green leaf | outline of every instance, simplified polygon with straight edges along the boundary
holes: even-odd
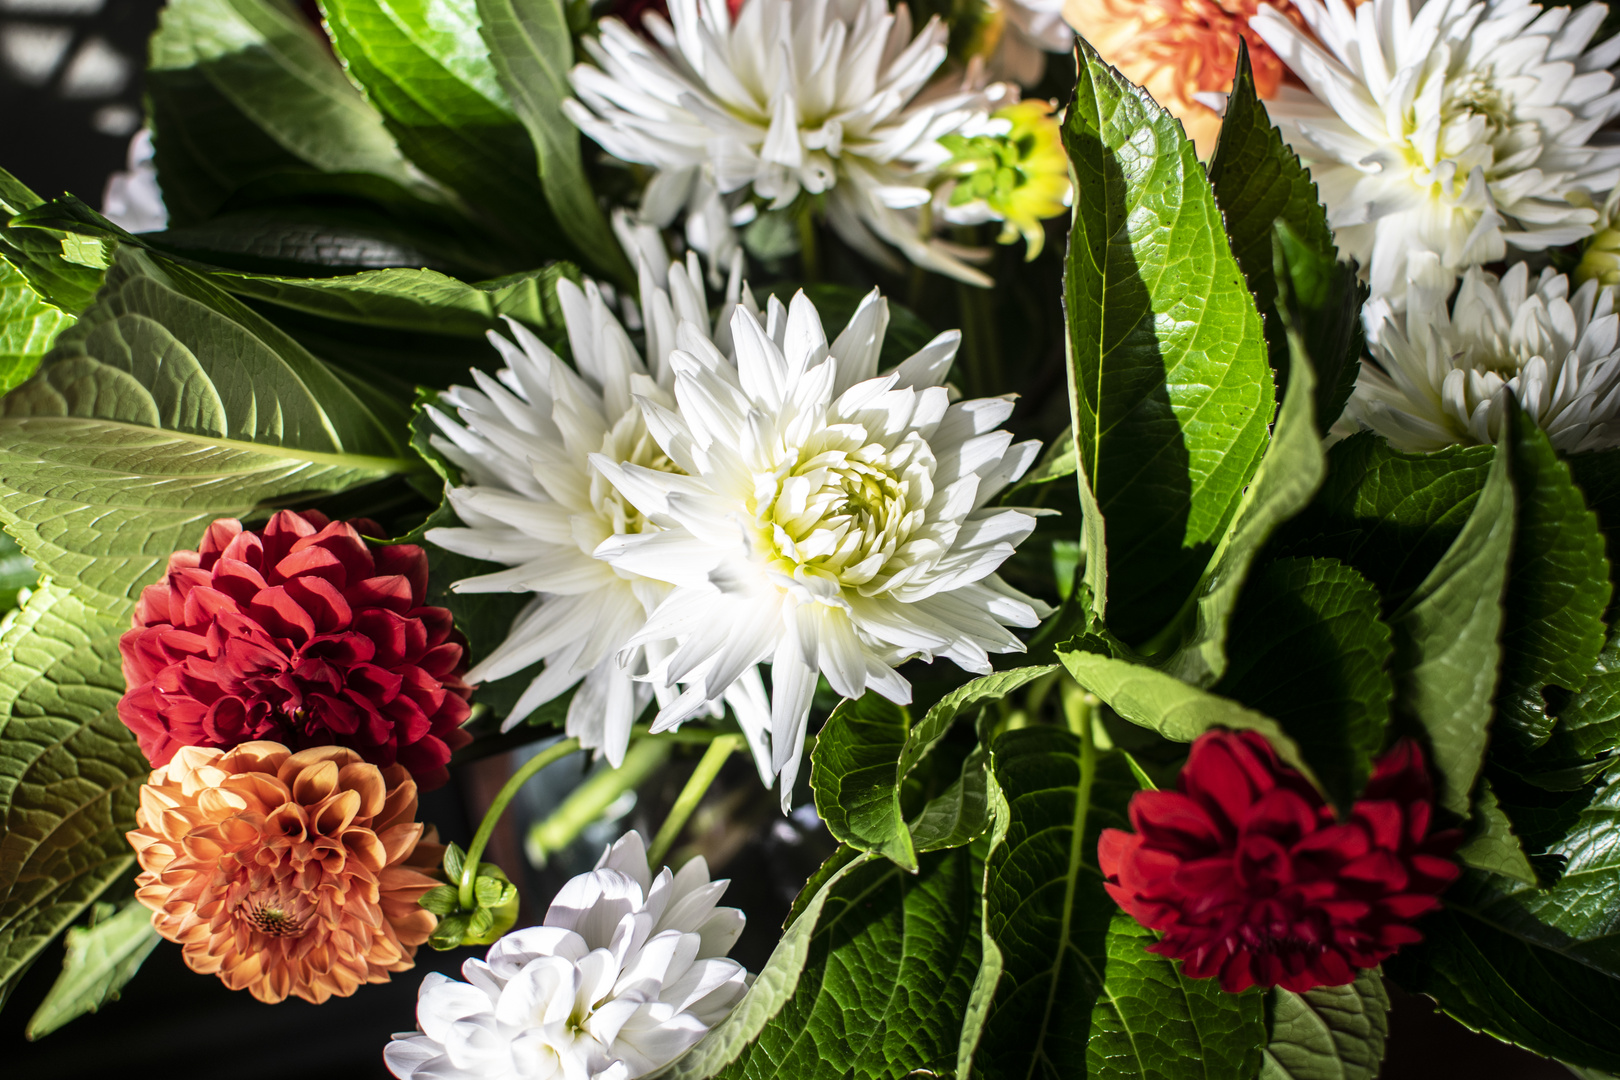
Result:
[[[1419,922],[1425,941],[1404,948],[1384,964],[1385,973],[1406,990],[1432,996],[1447,1014],[1467,1026],[1544,1055],[1579,1065],[1615,1071],[1620,1068],[1620,983],[1595,969],[1514,936],[1460,910],[1449,907]]]
[[[833,1080],[902,1077],[919,1070],[940,1071],[955,1063],[959,1026],[979,964],[981,863],[964,847],[922,856],[915,876],[888,861],[863,862],[832,883],[810,939],[806,960],[791,997],[736,1060],[714,1075],[726,1078]]]
[[[73,317],[44,301],[29,285],[23,275],[7,262],[0,260],[0,394],[10,390],[32,374],[60,331],[73,324]]]
[[[1315,378],[1297,335],[1290,335],[1292,377],[1265,456],[1178,624],[1190,625],[1181,644],[1161,665],[1182,680],[1202,686],[1212,685],[1226,672],[1229,625],[1252,564],[1278,528],[1305,508],[1322,484],[1326,467],[1312,412]]]
[[[1368,290],[1356,280],[1354,267],[1340,263],[1325,210],[1309,173],[1272,123],[1256,93],[1246,45],[1240,42],[1238,66],[1209,173],[1214,195],[1222,211],[1233,251],[1264,320],[1272,366],[1285,386],[1292,378],[1284,313],[1303,336],[1305,351],[1315,369],[1316,425],[1324,435],[1341,414],[1353,386],[1362,345],[1360,311]]]
[[[0,638],[0,995],[61,931],[78,918],[110,883],[126,875],[135,859],[123,834],[133,826],[139,788],[151,772],[132,735],[117,717],[116,706],[124,687],[117,641],[128,623],[103,616],[64,589],[49,583],[39,586]]]
[[[92,301],[103,280],[104,271],[72,262],[64,257],[63,242],[69,234],[62,229],[32,222],[32,217],[42,213],[41,203],[13,215],[0,216],[0,259],[18,274],[39,299],[67,315],[77,315]],[[46,206],[42,216],[53,219],[56,215]],[[0,177],[10,179],[9,174],[0,173]]]
[[[690,1051],[660,1075],[662,1080],[707,1080],[747,1052],[767,1025],[778,1016],[794,995],[810,953],[812,937],[820,924],[829,897],[845,878],[872,863],[873,855],[842,846],[808,882],[795,903],[783,934],[749,990],[729,1014]]]
[[[559,263],[528,273],[474,286],[427,269],[390,269],[324,278],[294,278],[223,271],[208,275],[215,284],[237,295],[250,297],[293,310],[366,327],[482,338],[487,331],[501,328],[501,316],[512,316],[532,324],[530,328],[562,330],[561,313],[555,302],[555,283],[561,278],[577,279],[578,271],[569,264]]]
[[[436,886],[421,896],[418,902],[421,907],[438,916],[447,916],[459,908],[459,897],[456,887],[446,884]]]
[[[563,0],[477,0],[482,33],[501,83],[533,141],[548,204],[561,227],[580,253],[592,259],[595,269],[628,287],[634,287],[635,273],[597,203],[582,163],[579,132],[563,113],[562,102],[573,96],[567,76],[575,61],[573,43]]]
[[[1581,759],[1591,758],[1613,750],[1620,745],[1620,621],[1609,632],[1605,645],[1580,691],[1559,709],[1550,747],[1555,751],[1561,750]]]
[[[1465,865],[1503,876],[1527,885],[1537,886],[1538,878],[1509,819],[1503,810],[1488,779],[1482,779],[1477,790],[1472,811],[1473,835],[1457,852],[1457,858]]]
[[[417,166],[462,196],[471,207],[540,259],[568,254],[566,243],[551,212],[540,179],[535,150],[500,83],[487,46],[480,34],[476,0],[322,0],[321,7],[338,53],[407,156]]]
[[[1360,792],[1371,773],[1373,756],[1381,749],[1390,716],[1393,682],[1387,669],[1394,650],[1390,629],[1379,619],[1379,594],[1358,572],[1336,560],[1293,558],[1271,561],[1254,576],[1239,603],[1231,632],[1231,665],[1216,691],[1275,719],[1298,744],[1335,803],[1346,808]]]
[[[61,337],[36,376],[0,401],[0,518],[43,573],[114,615],[128,614],[140,589],[158,576],[172,551],[193,546],[211,520],[245,516],[421,468],[395,440],[404,418],[379,414],[335,374],[272,325],[193,274],[126,246],[94,308]]]
[[[1074,428],[1083,477],[1101,512],[1107,535],[1106,593],[1098,592],[1099,611],[1119,638],[1138,643],[1164,626],[1192,592],[1261,461],[1274,408],[1274,391],[1261,320],[1227,240],[1209,180],[1177,121],[1105,63],[1082,40],[1077,93],[1065,116],[1064,139],[1083,198],[1076,203],[1065,281]]]
[[[1028,488],[1048,483],[1075,474],[1079,467],[1079,460],[1071,426],[1049,443],[1040,461],[1014,486],[1003,493],[999,501],[1004,505],[1012,505],[1019,494]]]
[[[1537,854],[1557,857],[1565,866],[1556,883],[1544,889],[1534,882],[1471,873],[1447,894],[1447,905],[1465,909],[1496,927],[1554,953],[1620,979],[1620,781],[1610,780],[1581,812],[1567,835]]]
[[[1604,645],[1605,629],[1602,618],[1611,596],[1608,566],[1598,522],[1545,434],[1522,411],[1512,409],[1512,477],[1517,496],[1517,524],[1504,606],[1502,673],[1497,699],[1497,716],[1511,738],[1500,745],[1539,746],[1549,739],[1556,719],[1549,715],[1543,689],[1553,685],[1575,693],[1581,690]]]
[[[1089,1015],[1103,990],[1109,926],[1117,908],[1104,889],[1094,853],[1103,827],[1126,827],[1125,806],[1137,786],[1122,754],[1101,754],[1070,733],[1048,726],[1009,731],[992,745],[993,775],[1008,809],[1005,836],[989,853],[985,882],[985,935],[1000,953],[1003,968],[975,1058],[975,1068],[984,1078],[1086,1077],[1088,1031],[1078,1018]]]
[[[1319,988],[1298,994],[1279,987],[1271,991],[1271,1038],[1265,1049],[1259,1080],[1376,1080],[1384,1056],[1389,1027],[1390,1002],[1378,970],[1360,970],[1353,984]]]
[[[1472,512],[1495,455],[1491,447],[1453,447],[1430,454],[1409,454],[1392,449],[1382,437],[1365,431],[1341,441],[1328,452],[1328,477],[1310,506],[1280,530],[1273,544],[1277,554],[1331,556],[1354,567],[1377,587],[1393,610],[1420,584],[1454,542]]]
[[[23,599],[22,591],[34,589],[38,582],[38,574],[29,558],[23,554],[13,538],[0,532],[0,616],[19,606]]]
[[[161,939],[151,925],[151,912],[137,900],[130,899],[114,915],[112,905],[98,903],[95,908],[107,911],[87,927],[68,929],[65,940],[66,950],[61,973],[27,1024],[26,1035],[31,1040],[46,1036],[82,1014],[96,1012],[104,1005],[117,1000],[120,992]]]
[[[1154,668],[1086,651],[1071,650],[1059,653],[1060,660],[1079,684],[1096,695],[1124,719],[1150,729],[1175,742],[1190,742],[1214,727],[1257,731],[1264,735],[1282,759],[1295,767],[1319,787],[1312,761],[1275,720],[1229,699],[1190,685]]]
[[[288,174],[337,174],[365,174],[386,183],[375,190],[387,201],[443,203],[445,195],[410,166],[376,112],[347,78],[307,19],[285,0],[174,0],[166,6],[151,42],[147,85],[155,133],[155,160],[172,223],[181,227],[208,220],[243,189]]]
[[[1470,516],[1445,554],[1390,620],[1395,636],[1396,708],[1426,731],[1439,788],[1438,801],[1444,808],[1466,816],[1471,792],[1483,759],[1500,664],[1503,617],[1502,596],[1512,547],[1515,498],[1509,469],[1509,450],[1500,447]]]
[[[870,692],[859,699],[842,701],[819,733],[813,754],[811,783],[820,815],[835,838],[856,848],[881,854],[907,870],[917,870],[917,852],[966,844],[987,828],[981,781],[971,774],[985,768],[982,756],[970,757],[957,781],[923,809],[914,825],[908,826],[902,806],[902,786],[946,734],[959,714],[988,700],[998,700],[1056,668],[1050,665],[996,672],[973,680],[943,697],[914,727],[907,711]]]
[[[1085,1076],[1090,1080],[1136,1080],[1147,1077],[1199,1077],[1203,1080],[1252,1080],[1260,1064],[1262,1044],[1265,1040],[1264,995],[1255,989],[1238,995],[1224,992],[1216,979],[1192,979],[1185,975],[1179,962],[1145,951],[1159,936],[1119,910],[1109,924],[1103,989],[1092,1011]]]

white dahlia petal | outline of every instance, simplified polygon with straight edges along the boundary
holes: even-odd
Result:
[[[1426,452],[1457,443],[1493,443],[1498,435],[1508,393],[1560,451],[1575,452],[1620,445],[1620,348],[1616,339],[1615,290],[1592,279],[1571,294],[1568,280],[1548,267],[1533,281],[1526,263],[1517,263],[1500,279],[1475,267],[1468,270],[1449,310],[1442,292],[1413,288],[1404,317],[1392,313],[1387,305],[1369,305],[1370,316],[1384,321],[1371,347],[1376,364],[1364,363],[1346,417],[1382,433],[1396,448]]]
[[[1408,256],[1432,253],[1445,288],[1467,267],[1504,259],[1509,249],[1539,250],[1591,236],[1598,215],[1590,203],[1620,182],[1620,148],[1593,135],[1620,112],[1620,94],[1614,93],[1613,45],[1587,50],[1601,19],[1600,6],[1542,8],[1525,0],[1373,0],[1351,10],[1343,0],[1292,0],[1316,37],[1266,5],[1249,24],[1308,87],[1308,92],[1283,88],[1267,109],[1313,172],[1343,253],[1356,259],[1370,277],[1374,292],[1399,300],[1414,275]]]
[[[465,961],[462,983],[433,972],[424,977],[419,994],[416,1031],[396,1034],[383,1053],[389,1069],[403,1080],[627,1080],[657,1072],[683,1054],[728,1015],[750,985],[751,976],[726,954],[740,932],[744,918],[739,910],[715,906],[728,882],[711,882],[703,859],[691,860],[677,876],[667,868],[652,876],[640,834],[630,833],[606,850],[596,869],[569,881],[555,899],[542,925],[507,933],[480,959]]]
[[[667,454],[691,461],[684,478],[595,458],[598,470],[663,531],[617,534],[598,547],[595,554],[621,572],[659,580],[669,590],[627,647],[658,656],[643,677],[659,690],[661,706],[654,729],[684,721],[746,679],[756,718],[765,700],[756,665],[771,663],[769,766],[788,798],[800,764],[810,703],[819,677],[852,699],[870,689],[900,703],[910,702],[910,687],[895,669],[909,659],[947,657],[972,672],[990,671],[989,654],[1020,651],[1024,646],[1006,627],[1036,625],[1047,608],[1002,584],[995,572],[1034,528],[1032,512],[987,506],[1033,462],[1038,448],[997,429],[1013,405],[1000,399],[951,403],[941,382],[959,337],[944,334],[892,372],[875,372],[888,312],[881,296],[869,296],[831,346],[812,302],[801,292],[785,307],[773,298],[761,314],[738,306],[731,317],[736,364],[704,362],[679,350],[671,356],[678,413],[647,402],[648,426]]]
[[[917,264],[978,284],[989,280],[963,261],[964,251],[923,233],[919,209],[929,202],[932,171],[950,157],[936,140],[982,119],[1017,93],[1003,83],[981,88],[976,68],[966,78],[930,85],[946,58],[947,26],[935,16],[914,36],[906,8],[891,12],[885,0],[750,0],[733,19],[724,2],[672,0],[668,23],[655,14],[645,17],[650,42],[614,17],[601,20],[599,40],[583,42],[594,66],[580,63],[569,75],[578,98],[564,103],[566,116],[611,155],[658,170],[643,197],[642,219],[666,227],[684,209],[688,243],[710,256],[711,265],[726,266],[736,246],[729,211],[751,196],[782,210],[802,193],[827,196],[827,221],[852,247],[881,262],[893,264],[892,246]],[[1069,45],[1056,0],[1008,0],[1012,36],[1064,51]]]
[[[464,484],[448,491],[462,527],[429,529],[426,539],[447,550],[508,567],[452,583],[457,592],[529,592],[537,597],[516,619],[506,639],[468,673],[473,682],[503,678],[544,662],[505,722],[508,727],[575,686],[565,730],[618,766],[624,757],[634,720],[653,698],[654,687],[637,679],[652,665],[634,639],[670,588],[664,580],[601,561],[594,552],[628,536],[656,537],[667,519],[667,500],[683,483],[675,473],[691,464],[673,394],[675,345],[720,355],[712,339],[705,293],[695,256],[673,266],[659,245],[657,263],[642,257],[640,323],[648,330],[649,356],[643,358],[595,285],[558,284],[575,370],[524,327],[511,322],[512,339],[490,335],[508,366],[495,376],[473,371],[474,387],[454,386],[441,400],[455,412],[430,407],[435,447],[463,470]],[[763,708],[741,693],[733,706],[748,731],[765,727]],[[654,239],[621,220],[618,232],[632,252],[655,250]],[[753,304],[735,274],[719,317]],[[719,715],[724,687],[700,701],[694,714]],[[645,474],[656,479],[638,486],[631,478]]]

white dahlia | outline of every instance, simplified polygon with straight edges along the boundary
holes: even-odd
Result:
[[[773,297],[764,319],[740,307],[732,315],[735,364],[695,333],[672,356],[678,413],[649,396],[642,401],[650,433],[679,473],[597,455],[592,460],[639,512],[662,530],[612,536],[596,552],[621,572],[664,580],[674,588],[631,640],[632,648],[661,644],[667,656],[647,677],[662,687],[687,686],[658,716],[653,728],[681,722],[759,662],[772,663],[771,766],[781,775],[784,806],[791,795],[818,673],[843,697],[858,698],[869,688],[898,703],[910,701],[910,685],[894,668],[909,659],[944,657],[975,673],[990,671],[989,653],[1022,651],[1024,645],[1005,628],[1036,626],[1046,607],[1006,586],[994,573],[1035,525],[1031,512],[988,505],[1035,460],[1038,442],[1018,443],[998,427],[1014,408],[1009,397],[951,403],[943,382],[961,335],[944,333],[894,370],[880,376],[876,369],[889,313],[874,289],[830,347],[815,308],[801,291],[787,310]]]
[[[621,497],[589,460],[593,454],[659,471],[675,468],[648,433],[637,398],[673,405],[670,359],[679,323],[684,334],[710,340],[707,307],[696,259],[690,255],[685,266],[663,260],[657,275],[642,259],[640,313],[651,364],[646,364],[592,282],[581,289],[565,279],[557,285],[575,367],[570,367],[521,324],[510,324],[517,343],[489,334],[508,366],[493,377],[474,369],[475,388],[454,386],[441,398],[457,415],[429,406],[429,414],[440,431],[431,443],[463,472],[465,482],[447,494],[464,527],[429,529],[425,538],[451,552],[508,565],[509,569],[454,582],[454,592],[530,592],[538,595],[515,621],[506,640],[467,674],[473,683],[503,678],[545,661],[504,723],[509,729],[544,703],[582,682],[569,705],[566,730],[617,767],[625,753],[632,724],[654,695],[651,685],[635,680],[661,657],[639,646],[624,650],[669,589],[661,580],[621,571],[593,557],[593,551],[609,537],[658,529]],[[758,672],[747,674],[727,695],[762,764],[768,717]],[[737,300],[734,291],[722,309],[717,336],[726,348],[730,338],[723,314]],[[704,708],[718,715],[720,694]]]
[[[1074,32],[1063,18],[1064,0],[995,0],[992,6],[1002,21],[1001,32],[988,66],[995,76],[1029,87],[1039,82],[1045,71],[1047,53],[1068,53],[1074,45]]]
[[[1250,24],[1311,91],[1283,87],[1267,110],[1309,165],[1326,204],[1342,253],[1360,261],[1376,293],[1397,296],[1411,276],[1407,254],[1432,251],[1438,276],[1423,285],[1447,288],[1465,267],[1503,259],[1509,247],[1535,251],[1590,236],[1597,214],[1571,197],[1602,198],[1620,179],[1620,147],[1596,134],[1620,109],[1609,67],[1620,57],[1620,38],[1586,49],[1604,17],[1603,5],[1543,8],[1524,0],[1373,0],[1353,10],[1340,0],[1293,0],[1315,38],[1270,7],[1262,7]]]
[[[930,200],[929,171],[949,157],[936,141],[996,107],[1014,92],[1001,84],[980,90],[971,79],[928,85],[945,58],[948,27],[935,17],[914,37],[907,7],[891,12],[885,0],[747,0],[734,20],[724,0],[672,0],[668,23],[654,12],[644,19],[655,46],[614,17],[601,20],[599,39],[582,42],[597,66],[577,65],[570,76],[579,99],[563,103],[568,116],[611,155],[658,170],[643,199],[642,216],[666,226],[683,207],[703,218],[707,232],[724,227],[725,215],[714,210],[716,197],[745,191],[781,210],[801,194],[824,195],[827,221],[848,243],[874,259],[892,263],[888,243],[919,265],[984,285],[989,280],[960,260],[960,250],[934,239],[917,210]],[[719,250],[716,237],[703,242]]]
[[[628,1080],[654,1072],[683,1054],[728,1014],[747,989],[750,977],[738,963],[725,957],[744,927],[742,911],[716,906],[729,882],[710,882],[705,860],[695,857],[675,875],[666,868],[652,878],[640,834],[629,833],[605,852],[595,871],[572,878],[557,895],[541,925],[509,933],[490,948],[484,960],[470,959],[463,966],[464,983],[433,972],[424,977],[417,1007],[418,1031],[395,1034],[383,1054],[390,1070],[403,1080]]]
[[[1575,452],[1620,445],[1620,317],[1615,314],[1615,291],[1590,280],[1571,296],[1567,279],[1548,268],[1532,283],[1527,264],[1517,263],[1500,279],[1475,267],[1468,270],[1449,313],[1443,292],[1413,287],[1404,320],[1375,299],[1369,314],[1386,318],[1372,349],[1377,366],[1364,362],[1346,417],[1379,431],[1398,449],[1427,452],[1456,443],[1493,444],[1499,432],[1507,394],[1512,394],[1529,418],[1548,434],[1557,450]]]

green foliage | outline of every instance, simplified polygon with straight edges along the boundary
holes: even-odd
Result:
[[[812,756],[812,783],[820,816],[837,839],[856,848],[881,854],[911,872],[917,870],[917,853],[970,843],[988,825],[983,754],[972,755],[955,781],[928,803],[909,825],[902,807],[902,791],[908,779],[946,734],[960,713],[1010,694],[1056,667],[1046,666],[1017,669],[977,678],[940,699],[914,727],[907,711],[870,692],[857,700],[841,702],[819,734]]]
[[[532,263],[572,253],[542,188],[536,152],[498,76],[488,45],[481,35],[477,0],[323,0],[321,7],[338,53],[410,161],[460,196],[490,226],[505,232]]]
[[[123,833],[133,827],[139,787],[150,771],[132,735],[115,714],[123,684],[117,640],[128,623],[101,615],[62,587],[42,584],[0,638],[0,998],[54,937],[81,915],[108,885],[126,875],[134,860]]]
[[[1396,651],[1393,669],[1397,694],[1397,712],[1419,725],[1428,737],[1440,805],[1458,814],[1467,814],[1472,789],[1484,756],[1500,662],[1503,615],[1501,600],[1512,546],[1515,498],[1509,465],[1509,451],[1505,445],[1499,448],[1471,514],[1444,555],[1390,620],[1395,633]]]
[[[23,275],[7,262],[0,260],[0,395],[31,376],[59,333],[75,321],[72,316],[47,303],[32,289]]]
[[[1197,1076],[1210,1080],[1247,1080],[1255,1076],[1265,1038],[1264,995],[1255,989],[1239,994],[1227,994],[1214,979],[1191,979],[1183,973],[1181,964],[1145,950],[1159,938],[1123,912],[1115,911],[1109,925],[1106,945],[1107,963],[1102,990],[1092,1011],[1085,1076],[1099,1080],[1128,1080],[1156,1076],[1170,1078]]]
[[[45,575],[112,614],[127,614],[141,588],[160,574],[170,553],[194,544],[214,518],[262,516],[275,504],[304,501],[418,468],[397,440],[404,418],[349,384],[267,322],[196,275],[124,247],[97,302],[74,327],[63,333],[36,375],[0,402],[0,518]]]
[[[831,883],[809,939],[804,966],[791,997],[736,1059],[712,1076],[760,1080],[786,1075],[811,1080],[903,1077],[917,1070],[938,1071],[955,1063],[959,1024],[979,965],[980,921],[977,895],[983,868],[967,846],[921,856],[916,875],[888,861],[861,862]],[[695,1075],[677,1066],[676,1076]]]
[[[1182,618],[1185,638],[1161,665],[1177,677],[1200,686],[1211,685],[1225,672],[1227,661],[1225,646],[1234,609],[1251,567],[1277,529],[1306,506],[1322,483],[1326,465],[1313,418],[1314,374],[1297,335],[1289,335],[1292,376],[1267,451]]]
[[[1332,559],[1293,559],[1277,560],[1260,569],[1245,592],[1231,630],[1232,663],[1217,691],[1275,719],[1300,747],[1335,802],[1344,807],[1359,794],[1371,772],[1372,758],[1383,746],[1394,688],[1387,668],[1394,650],[1390,630],[1379,618],[1379,596],[1357,571]]]
[[[31,559],[23,554],[15,541],[8,535],[0,532],[0,614],[10,611],[21,604],[23,591],[33,589],[39,580]]]
[[[42,301],[69,315],[77,315],[91,302],[100,287],[113,245],[100,246],[92,259],[85,243],[57,225],[56,203],[48,204],[0,169],[0,258],[21,276],[30,290]],[[17,302],[27,305],[26,297]]]
[[[1067,111],[1063,134],[1079,190],[1064,282],[1070,341],[1072,415],[1083,480],[1101,515],[1087,526],[1107,531],[1107,553],[1088,536],[1087,580],[1112,631],[1125,641],[1140,642],[1164,626],[1192,592],[1261,461],[1275,397],[1261,321],[1221,226],[1221,215],[1207,178],[1179,123],[1107,65],[1082,41],[1076,98]]]
[[[129,899],[120,907],[98,901],[93,907],[88,925],[68,929],[65,938],[66,953],[59,976],[29,1021],[25,1032],[30,1041],[48,1035],[82,1014],[97,1012],[102,1006],[118,999],[121,989],[131,979],[161,939],[151,925],[151,912],[137,900]]]
[[[1466,912],[1450,907],[1418,924],[1426,939],[1419,945],[1406,947],[1383,965],[1387,974],[1406,990],[1431,995],[1445,1012],[1462,1023],[1535,1052],[1578,1065],[1615,1071],[1620,1068],[1620,983],[1600,971],[1498,928]]]
[[[1284,385],[1291,380],[1287,326],[1296,327],[1315,371],[1315,415],[1320,432],[1325,434],[1340,415],[1352,389],[1362,349],[1360,309],[1368,294],[1351,265],[1340,263],[1327,217],[1311,176],[1271,122],[1256,93],[1245,42],[1240,44],[1237,71],[1208,175],[1234,252],[1263,318],[1272,366]]]
[[[498,865],[480,861],[475,872],[471,906],[463,907],[457,886],[465,869],[465,854],[459,846],[453,843],[447,846],[443,860],[443,874],[449,883],[434,887],[419,898],[419,905],[437,916],[438,922],[427,943],[437,951],[446,951],[466,946],[491,945],[514,926],[518,917],[519,891]]]
[[[1620,622],[1609,631],[1604,647],[1592,669],[1588,672],[1584,686],[1559,710],[1550,749],[1565,752],[1579,759],[1587,759],[1620,746]]]
[[[564,0],[477,0],[481,31],[502,86],[533,141],[548,205],[568,240],[600,271],[626,287],[634,287],[635,274],[601,211],[583,168],[579,132],[563,113],[562,102],[573,96],[566,76],[575,59]]]
[[[1549,685],[1579,692],[1599,657],[1606,636],[1602,616],[1610,601],[1609,569],[1597,517],[1587,507],[1567,468],[1556,456],[1548,439],[1523,412],[1512,408],[1512,475],[1518,498],[1517,526],[1504,605],[1502,679],[1497,702],[1498,731],[1513,738],[1497,745],[1539,746],[1549,739],[1555,722],[1542,692]]]
[[[1270,994],[1271,1034],[1259,1075],[1260,1080],[1376,1080],[1384,1055],[1389,1025],[1389,999],[1378,970],[1360,970],[1355,981],[1350,985],[1318,988],[1299,994],[1277,987]]]
[[[355,180],[366,177],[375,196],[394,203],[444,202],[444,194],[410,167],[377,112],[348,80],[310,23],[287,0],[176,0],[166,6],[151,42],[148,86],[155,132],[154,149],[171,222],[184,226],[208,220],[244,188],[265,198],[281,183],[301,179],[300,194],[321,192],[320,178],[330,177],[327,193],[358,190]]]
[[[1457,858],[1464,864],[1532,886],[1538,884],[1538,878],[1509,819],[1502,809],[1489,780],[1482,779],[1477,789],[1472,810],[1473,836],[1457,851]]]

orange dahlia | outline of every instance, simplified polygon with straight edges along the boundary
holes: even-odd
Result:
[[[141,866],[136,897],[153,912],[152,925],[163,937],[181,944],[187,965],[271,1004],[293,994],[317,1004],[412,967],[416,947],[428,940],[437,920],[416,901],[437,882],[426,874],[443,854],[432,833],[416,822],[417,786],[401,765],[379,769],[348,748],[321,746],[294,753],[278,742],[244,742],[231,750],[183,746],[142,788],[136,829],[127,834]]]
[[[1218,113],[1196,99],[1198,94],[1229,92],[1234,76],[1240,39],[1247,41],[1258,96],[1270,99],[1290,72],[1248,23],[1264,0],[1066,0],[1064,19],[1096,49],[1101,58],[1143,88],[1179,120],[1206,159],[1213,151],[1220,126]],[[1291,2],[1274,4],[1292,20],[1305,25]]]

